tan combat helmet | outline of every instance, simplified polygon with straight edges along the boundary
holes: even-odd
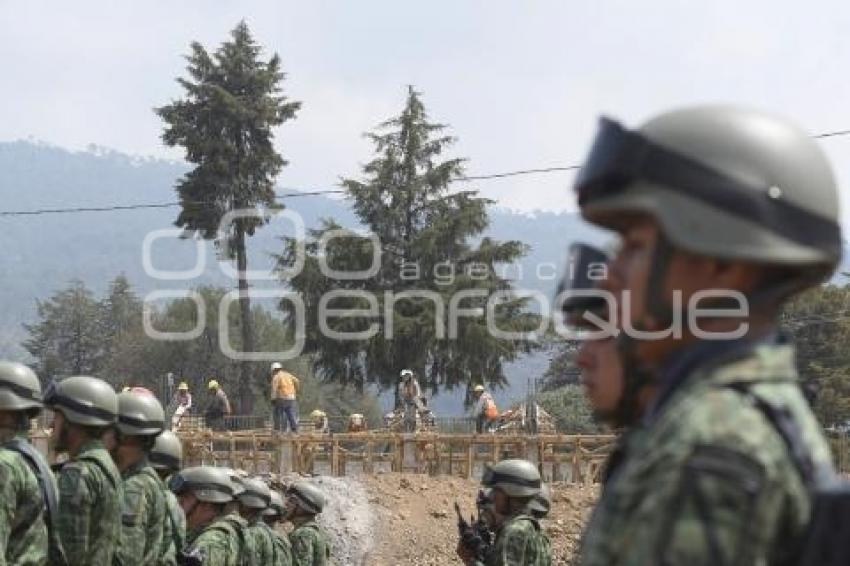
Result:
[[[149,461],[154,469],[174,472],[180,469],[182,460],[182,445],[179,439],[173,432],[166,430],[159,434],[156,438],[152,449],[149,454]]]
[[[173,475],[169,483],[170,490],[177,495],[190,491],[198,500],[209,503],[224,504],[231,502],[234,497],[233,485],[225,469],[209,466],[198,466],[184,469]]]
[[[676,248],[716,258],[748,261],[791,268],[789,278],[798,282],[797,288],[808,287],[832,272],[841,255],[838,196],[834,174],[823,151],[807,133],[783,119],[756,111],[728,106],[701,106],[661,114],[635,132],[603,117],[597,138],[575,184],[582,215],[592,223],[618,231],[625,214],[644,213],[657,220],[666,239]]]
[[[85,426],[104,427],[115,424],[118,411],[118,401],[116,393],[110,385],[104,381],[93,377],[85,376],[73,376],[65,379],[52,386],[45,395],[44,402],[46,406],[62,413],[67,420],[72,423]]]
[[[320,489],[314,485],[304,481],[300,481],[290,486],[286,493],[288,499],[291,499],[296,505],[307,513],[313,515],[321,513],[326,503],[326,498]]]
[[[122,435],[129,436],[152,436],[157,435],[164,430],[164,411],[159,401],[151,395],[130,391],[118,394],[118,417],[117,428]]]
[[[506,459],[485,468],[481,483],[484,487],[502,490],[509,498],[532,498],[540,492],[542,481],[537,467],[529,461],[520,459]]]
[[[8,361],[0,361],[0,410],[26,412],[30,418],[35,417],[42,410],[41,389],[39,380],[35,373],[28,367],[22,364]]]

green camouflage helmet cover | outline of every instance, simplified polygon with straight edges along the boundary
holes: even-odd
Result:
[[[836,266],[841,254],[838,193],[833,172],[823,151],[808,134],[781,118],[751,110],[726,106],[702,106],[669,112],[652,119],[635,133],[603,118],[596,142],[575,183],[582,214],[589,222],[620,231],[624,214],[644,213],[656,219],[667,239],[677,248],[712,257],[743,260],[793,268],[808,280],[824,278]]]
[[[23,364],[7,361],[0,361],[0,410],[11,411],[26,411],[33,417],[41,410],[42,406],[40,382],[36,374],[30,368]]]
[[[151,436],[159,434],[164,429],[164,410],[159,401],[152,395],[131,391],[126,391],[118,395],[118,419],[117,428],[122,435],[131,436]]]
[[[481,482],[484,487],[501,489],[508,496],[514,498],[531,498],[538,494],[541,488],[541,477],[536,466],[528,460],[518,459],[506,459],[486,468]]]
[[[321,513],[326,502],[325,496],[318,487],[310,483],[301,481],[290,486],[286,493],[287,497],[292,499],[299,507],[308,513],[313,515]]]
[[[49,393],[45,395],[44,404],[55,410],[61,412],[69,422],[80,425],[102,427],[111,425],[116,422],[118,409],[118,401],[116,393],[110,385],[101,379],[88,376],[73,376],[62,380],[55,385]]]
[[[174,494],[179,495],[186,492],[190,492],[200,501],[219,504],[225,504],[231,502],[234,497],[233,485],[225,469],[209,466],[189,467],[173,475],[169,483],[169,487]]]
[[[162,470],[176,471],[180,468],[182,459],[182,444],[179,438],[172,431],[166,430],[159,434],[156,438],[152,449],[149,454],[149,460],[151,464],[155,469]]]

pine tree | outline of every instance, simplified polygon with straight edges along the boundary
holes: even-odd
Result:
[[[385,388],[397,386],[400,369],[412,368],[432,391],[484,382],[494,385],[504,384],[503,363],[535,346],[529,339],[500,339],[488,333],[484,316],[459,318],[456,338],[438,336],[438,322],[456,293],[477,289],[485,296],[466,299],[460,303],[463,308],[483,308],[492,292],[505,291],[511,296],[495,310],[499,329],[520,332],[536,326],[537,318],[526,311],[526,301],[511,294],[511,283],[497,275],[496,265],[516,261],[526,250],[519,241],[497,242],[484,237],[476,247],[472,243],[488,226],[487,206],[492,203],[471,190],[449,191],[451,182],[462,175],[464,159],[441,157],[455,139],[445,133],[447,126],[430,121],[419,93],[410,86],[402,114],[381,124],[376,132],[366,134],[375,146],[375,157],[363,167],[363,180],[344,179],[342,183],[360,220],[380,241],[380,265],[375,275],[363,280],[334,280],[323,275],[318,267],[319,241],[324,233],[342,228],[330,219],[312,233],[305,245],[307,260],[300,274],[283,279],[303,297],[307,317],[306,350],[315,354],[317,368],[325,379],[362,388],[370,382]],[[320,301],[329,291],[342,289],[365,292],[375,297],[382,318],[386,308],[387,293],[428,292],[438,295],[443,307],[436,306],[434,299],[420,296],[398,300],[373,337],[356,341],[341,341],[322,332],[317,323]],[[353,233],[331,240],[324,251],[329,265],[339,271],[365,270],[372,264],[373,243],[367,238]],[[341,332],[364,330],[374,321],[353,317],[328,319],[329,328]],[[368,299],[345,297],[332,300],[327,306],[337,309],[369,308]],[[278,262],[283,273],[295,258],[296,242],[290,239]],[[291,325],[294,315],[290,302],[280,303]],[[391,338],[384,336],[389,324],[393,330]]]
[[[33,324],[23,324],[30,337],[22,344],[35,359],[37,371],[46,377],[61,375],[93,375],[99,371],[104,354],[99,307],[90,290],[80,281],[73,281],[69,287],[56,293],[50,298],[44,301],[37,301],[37,313],[40,320]]]
[[[181,179],[177,188],[182,208],[175,224],[208,239],[219,239],[218,228],[223,216],[234,210],[256,210],[257,218],[236,218],[220,243],[225,256],[235,260],[237,268],[243,351],[252,352],[255,345],[248,292],[246,238],[268,220],[269,211],[280,207],[275,199],[274,180],[286,162],[274,148],[272,128],[294,118],[301,103],[289,101],[280,92],[284,77],[279,56],[275,54],[266,62],[260,58],[261,47],[257,45],[243,20],[231,33],[231,37],[212,56],[199,42],[192,43],[187,71],[190,77],[177,79],[185,91],[185,99],[173,102],[156,111],[166,124],[162,138],[167,145],[185,147],[187,160],[196,167]],[[250,412],[252,405],[250,367],[243,364],[241,391],[242,412]]]

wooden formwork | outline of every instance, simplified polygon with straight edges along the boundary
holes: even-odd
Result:
[[[384,432],[325,434],[284,434],[266,430],[223,432],[195,430],[178,432],[184,447],[184,465],[212,464],[244,469],[257,473],[261,472],[314,474],[319,473],[337,476],[375,473],[382,470],[477,477],[484,465],[512,457],[524,458],[537,462],[545,478],[575,482],[592,482],[597,480],[601,465],[614,443],[615,437],[611,435],[562,435],[556,434],[534,435],[454,434],[433,432],[408,434]]]

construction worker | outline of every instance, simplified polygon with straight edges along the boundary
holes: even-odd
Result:
[[[365,432],[367,429],[366,420],[363,414],[357,413],[352,413],[349,417],[347,428],[347,432]]]
[[[473,398],[475,402],[473,409],[473,413],[476,420],[476,432],[479,434],[489,431],[498,419],[499,413],[491,394],[484,389],[483,385],[478,384],[473,389]]]
[[[325,497],[319,488],[312,484],[304,481],[299,481],[290,486],[286,492],[286,520],[292,523],[294,529],[288,534],[292,550],[292,566],[325,566],[330,563],[331,545],[329,537],[317,523],[316,516],[322,512],[325,504]]]
[[[120,538],[123,494],[121,475],[101,439],[105,430],[116,422],[118,409],[117,395],[110,385],[96,377],[76,376],[64,379],[47,390],[43,403],[54,411],[51,440],[57,452],[66,452],[69,458],[58,473],[59,505],[57,525],[60,540],[69,564],[112,564]]]
[[[536,466],[527,460],[507,459],[486,468],[482,480],[482,486],[491,490],[488,496],[491,503],[489,510],[495,537],[492,545],[483,551],[486,558],[482,561],[476,558],[481,549],[471,547],[469,539],[461,538],[457,550],[459,556],[467,566],[506,566],[510,565],[545,566],[551,565],[551,556],[548,542],[537,519],[530,515],[528,509],[531,502],[540,493],[542,481]]]
[[[183,417],[191,411],[192,403],[192,396],[189,390],[188,382],[183,381],[179,384],[171,404],[174,407],[171,418],[171,429],[173,430],[178,428]]]
[[[245,559],[247,555],[242,554],[245,547],[245,535],[242,528],[227,511],[227,507],[234,499],[235,487],[225,469],[208,466],[201,466],[184,469],[173,475],[170,481],[170,487],[177,497],[186,518],[187,528],[187,548],[180,553],[182,563],[210,566],[232,566],[248,563]]]
[[[422,392],[421,387],[412,370],[408,369],[403,369],[400,374],[400,381],[399,396],[403,405],[414,405],[417,411],[422,409]]]
[[[292,564],[292,554],[291,545],[287,536],[282,533],[276,526],[282,521],[285,514],[285,504],[283,499],[279,492],[271,489],[269,506],[262,513],[262,519],[268,526],[272,533],[278,557],[282,557],[281,564],[288,565]]]
[[[619,352],[629,380],[631,367],[647,372],[654,393],[640,404],[640,428],[628,436],[620,465],[609,479],[583,536],[579,563],[585,566],[620,564],[773,564],[798,554],[807,534],[834,531],[835,524],[817,524],[823,517],[812,514],[812,493],[835,480],[827,443],[798,386],[793,347],[777,333],[777,315],[782,304],[795,293],[820,282],[831,273],[841,255],[837,189],[829,163],[820,148],[805,132],[774,116],[732,107],[698,107],[662,114],[636,132],[604,119],[593,149],[577,179],[576,188],[583,218],[620,233],[623,245],[610,263],[614,295],[629,298],[618,305]]]
[[[289,429],[296,433],[298,432],[297,392],[300,383],[297,377],[283,369],[280,363],[274,362],[271,367],[272,376],[271,385],[271,397],[273,409],[274,430],[285,432]]]
[[[182,445],[178,437],[172,431],[164,431],[157,436],[149,455],[149,462],[166,486],[171,476],[180,470],[182,459]],[[177,498],[171,491],[167,490],[166,494],[167,498],[168,521],[174,546],[178,553],[184,549],[186,544],[186,520]]]
[[[325,412],[319,409],[315,409],[310,414],[310,418],[313,425],[313,433],[325,434],[329,433],[329,424],[327,416]]]
[[[67,564],[56,528],[58,493],[55,479],[44,457],[27,440],[31,419],[37,417],[42,408],[41,389],[38,377],[25,365],[8,361],[0,361],[0,459],[0,499],[4,504],[0,506],[0,564]]]
[[[115,461],[123,478],[123,505],[120,544],[116,554],[115,565],[176,564],[176,551],[168,514],[168,505],[165,485],[149,463],[148,456],[157,436],[163,431],[164,411],[158,400],[150,395],[129,391],[118,395],[117,445]]]
[[[208,383],[208,389],[212,396],[209,400],[205,415],[206,425],[213,430],[218,431],[226,430],[225,422],[225,418],[232,414],[230,402],[227,396],[216,379],[211,379]]]

